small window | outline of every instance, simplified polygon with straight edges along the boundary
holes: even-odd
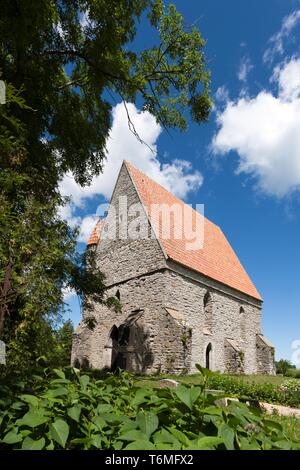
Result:
[[[245,311],[243,307],[240,307],[239,311],[240,333],[240,337],[242,341],[246,341],[246,318]]]

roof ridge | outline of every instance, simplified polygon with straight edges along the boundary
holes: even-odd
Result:
[[[218,225],[203,214],[201,214],[198,212],[191,206],[183,200],[179,198],[179,197],[175,195],[169,190],[144,173],[139,169],[126,160],[124,160],[124,163],[129,171],[130,172],[132,168],[133,170],[138,172],[144,177],[153,183],[158,186],[164,191],[167,193],[171,194],[173,198],[177,200],[178,202],[187,206],[191,208],[193,212],[200,215],[204,217],[205,221],[206,220],[217,228],[222,231],[219,225]]]

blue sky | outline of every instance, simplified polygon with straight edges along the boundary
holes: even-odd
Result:
[[[80,245],[81,249],[95,221],[95,215],[98,205],[109,198],[122,158],[127,159],[190,204],[204,203],[206,216],[220,225],[256,286],[264,299],[263,316],[263,332],[275,345],[277,358],[292,358],[292,342],[300,339],[300,253],[299,246],[300,224],[300,98],[300,2],[295,0],[200,0],[179,0],[174,2],[188,24],[197,20],[203,37],[207,39],[205,50],[208,65],[212,75],[211,91],[215,101],[215,107],[208,124],[196,125],[190,122],[188,131],[167,133],[159,127],[151,116],[129,105],[137,130],[153,151],[135,141],[128,131],[123,105],[117,105],[113,111],[113,126],[108,148],[108,159],[104,176],[94,180],[91,187],[81,190],[69,174],[62,183],[62,194],[73,194],[73,204],[65,208],[64,215],[71,225],[81,224]],[[137,48],[151,47],[155,41],[154,33],[142,22]],[[75,296],[69,296],[70,316],[76,326],[80,318],[79,302]]]

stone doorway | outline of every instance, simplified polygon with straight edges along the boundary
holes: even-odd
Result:
[[[105,369],[114,370],[115,367],[116,369],[116,364],[118,353],[118,352],[119,330],[117,326],[113,325],[111,329],[109,334],[107,343],[104,350],[104,367]]]

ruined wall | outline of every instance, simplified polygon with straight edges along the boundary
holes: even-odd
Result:
[[[191,352],[191,344],[184,326],[174,320],[167,312],[164,307],[166,272],[162,271],[130,280],[108,289],[107,295],[113,295],[118,288],[122,307],[122,313],[116,313],[102,306],[96,305],[93,314],[97,320],[97,324],[94,330],[90,331],[82,321],[74,337],[72,357],[73,365],[76,360],[85,357],[90,367],[103,368],[110,365],[110,333],[114,325],[118,328],[125,323],[129,316],[136,310],[144,311],[132,328],[132,336],[136,338],[130,340],[128,346],[122,346],[122,351],[126,356],[127,363],[126,368],[139,372],[155,373],[160,372],[177,373],[190,368]]]
[[[257,372],[261,374],[267,374],[274,375],[276,374],[275,361],[275,357],[274,348],[269,344],[262,339],[260,335],[257,335],[256,341],[257,357]]]

